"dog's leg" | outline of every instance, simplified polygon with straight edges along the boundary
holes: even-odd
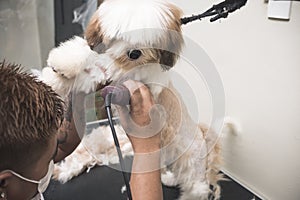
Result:
[[[176,186],[178,184],[175,178],[174,173],[173,173],[170,171],[165,169],[164,171],[162,168],[161,172],[162,170],[161,175],[161,180],[164,185],[169,186]]]
[[[162,131],[162,164],[169,166],[170,170],[174,175],[174,179],[173,180],[168,177],[163,176],[162,179],[169,178],[166,180],[162,180],[167,184],[179,184],[181,188],[182,194],[179,200],[185,200],[204,199],[208,197],[209,191],[209,185],[206,178],[206,158],[207,150],[205,141],[202,132],[192,120],[188,114],[187,110],[176,90],[170,85],[169,89],[164,89],[160,94],[158,98],[157,103],[164,107],[167,113],[167,120],[164,128]]]
[[[206,173],[207,179],[210,184],[212,188],[211,192],[213,199],[218,199],[220,198],[221,190],[220,185],[217,183],[222,180],[226,180],[220,172],[220,167],[222,163],[221,156],[221,146],[219,142],[218,141],[218,136],[216,132],[209,130],[208,126],[204,124],[200,124],[198,127],[200,128],[204,135],[208,151],[207,162],[207,169]]]
[[[179,141],[177,148],[173,151],[181,151],[182,155],[171,165],[171,170],[173,173],[177,183],[179,184],[182,192],[179,200],[186,200],[207,199],[210,192],[209,183],[206,176],[207,164],[207,147],[204,138],[202,137],[202,133],[200,129],[193,132],[189,132],[189,135],[181,133],[183,136]],[[177,149],[184,145],[184,149]]]

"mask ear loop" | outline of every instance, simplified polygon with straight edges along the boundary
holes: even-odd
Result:
[[[2,172],[9,172],[16,176],[17,177],[25,181],[37,184],[40,184],[40,181],[37,181],[26,178],[19,174],[11,170],[5,170]]]

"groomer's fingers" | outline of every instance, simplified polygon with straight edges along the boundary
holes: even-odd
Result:
[[[131,96],[133,94],[135,90],[136,90],[142,86],[144,85],[140,82],[132,80],[128,80],[124,82],[123,85],[127,87],[130,92]]]
[[[123,85],[128,88],[131,97],[130,98],[130,110],[125,106],[121,106],[115,105],[118,110],[121,123],[124,129],[127,133],[132,132],[132,129],[138,125],[142,125],[138,123],[136,123],[136,118],[134,113],[143,111],[143,97],[141,93],[139,88],[143,86],[143,84],[139,82],[131,80],[129,80],[125,82],[124,81]]]
[[[131,105],[130,103],[131,109],[131,114],[135,116],[139,116],[147,114],[148,115],[151,108],[154,104],[154,101],[151,93],[149,89],[143,84],[139,82],[131,80],[129,80],[123,83],[129,90],[131,95]]]
[[[136,93],[139,95],[133,95],[131,99],[131,106],[132,110],[131,111],[138,115],[139,114],[149,114],[150,109],[151,109],[154,104],[154,101],[151,93],[148,87],[144,85],[142,85],[136,90],[135,90],[134,94]],[[140,107],[141,105],[142,109]],[[138,105],[140,106],[137,106]]]
[[[140,82],[131,80],[129,80],[123,83],[123,85],[127,87],[130,92],[131,96],[135,95],[136,96],[133,100],[135,100],[137,101],[141,99],[138,99],[137,97],[142,96],[143,99],[148,100],[152,99],[152,95],[148,87]]]
[[[126,132],[130,132],[130,130],[129,130],[132,125],[130,118],[130,113],[129,109],[125,106],[123,106],[115,105],[117,109],[119,114],[120,120],[122,126],[125,131]]]
[[[130,93],[131,91],[130,110],[130,114],[133,121],[138,125],[143,126],[148,125],[151,121],[150,115],[149,114],[151,109],[154,104],[154,101],[151,93],[149,89],[144,85],[139,82],[133,81],[129,81],[124,84],[127,88],[128,86]]]
[[[130,102],[130,109],[132,113],[136,113],[134,112],[142,110],[143,104],[143,97],[140,91],[140,87],[144,86],[143,85],[142,83],[136,81],[130,80],[129,80],[125,82],[124,81],[123,85],[128,88],[131,97]]]

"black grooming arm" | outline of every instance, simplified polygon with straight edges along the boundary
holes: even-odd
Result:
[[[214,5],[209,9],[203,13],[198,15],[194,15],[190,17],[186,17],[181,19],[181,24],[186,24],[193,21],[197,20],[201,20],[201,19],[209,16],[213,16],[210,20],[210,22],[213,22],[221,18],[227,18],[229,13],[231,13],[240,8],[246,4],[247,0],[226,0],[218,4]]]

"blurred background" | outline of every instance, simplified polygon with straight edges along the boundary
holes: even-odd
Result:
[[[207,54],[213,62],[221,77],[225,89],[226,103],[226,115],[235,120],[240,127],[237,133],[226,131],[219,135],[223,145],[223,155],[224,161],[223,172],[262,199],[283,200],[296,200],[300,199],[299,187],[300,183],[300,70],[300,2],[292,1],[288,20],[269,18],[268,14],[269,4],[263,0],[251,0],[240,10],[230,15],[228,19],[222,19],[211,24],[207,19],[183,27],[183,33],[198,44]],[[46,61],[49,51],[58,44],[74,35],[81,35],[91,13],[95,11],[98,1],[76,0],[0,0],[0,59],[24,65],[28,69],[41,69],[46,65]],[[187,1],[173,0],[173,2],[183,9],[185,15],[198,14],[211,7],[213,3],[217,3],[221,1]],[[203,83],[199,83],[204,89],[198,98],[202,100],[199,110],[202,122],[210,123],[212,113],[209,92],[207,92]],[[91,12],[84,12],[88,7]]]

